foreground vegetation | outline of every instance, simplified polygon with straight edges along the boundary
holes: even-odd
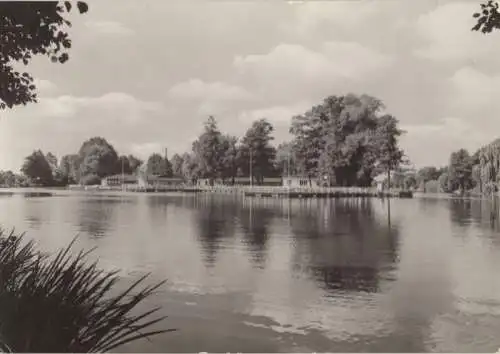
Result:
[[[11,352],[106,352],[137,339],[168,332],[173,330],[147,330],[153,325],[163,320],[164,317],[152,318],[159,308],[135,314],[136,306],[152,295],[163,283],[144,287],[136,292],[147,276],[142,277],[136,281],[126,290],[116,293],[115,287],[119,279],[117,272],[106,272],[99,269],[96,263],[89,263],[86,257],[89,252],[81,252],[76,256],[70,255],[73,242],[66,248],[51,257],[35,251],[33,241],[25,241],[24,236],[0,230],[0,350]]]

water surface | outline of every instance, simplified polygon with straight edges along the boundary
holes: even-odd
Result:
[[[378,199],[312,200],[272,200],[240,199],[234,196],[154,194],[109,195],[59,192],[56,196],[27,198],[19,195],[0,197],[0,225],[26,232],[44,250],[56,250],[66,245],[78,234],[76,249],[98,246],[95,254],[105,269],[121,269],[125,279],[131,279],[145,272],[152,272],[152,280],[169,279],[167,283],[147,305],[163,305],[162,313],[170,316],[163,325],[180,331],[125,346],[119,351],[180,352],[308,352],[312,351],[373,352],[493,352],[500,348],[500,239],[497,202],[423,199],[382,201]]]

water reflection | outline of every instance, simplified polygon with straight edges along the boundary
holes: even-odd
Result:
[[[163,292],[151,300],[153,306],[163,306],[170,326],[182,329],[178,333],[154,339],[135,351],[204,351],[219,352],[228,348],[249,352],[269,351],[288,352],[318,351],[334,352],[454,352],[458,351],[489,352],[500,347],[500,280],[495,274],[500,265],[499,202],[494,200],[473,201],[424,199],[382,201],[377,199],[315,200],[258,200],[208,195],[188,196],[147,194],[127,198],[81,195],[63,198],[0,198],[0,223],[10,223],[23,230],[36,217],[41,228],[29,234],[52,248],[65,246],[77,228],[86,233],[105,237],[91,239],[85,247],[97,245],[101,260],[116,268],[153,272],[155,279],[169,281]]]
[[[267,252],[267,246],[270,236],[269,228],[270,224],[275,217],[274,213],[270,209],[255,206],[253,198],[250,198],[243,208],[239,208],[238,219],[243,231],[243,242],[249,255],[250,261],[254,267],[262,269],[265,267]]]
[[[495,231],[500,231],[499,216],[499,203],[498,198],[488,198],[486,199],[462,200],[457,199],[450,201],[450,216],[453,222],[465,226],[471,224],[484,227],[488,227]]]
[[[194,220],[199,230],[197,236],[199,242],[201,246],[202,257],[206,267],[211,268],[216,265],[218,252],[221,248],[223,243],[223,239],[234,237],[235,225],[235,218],[237,210],[234,206],[234,202],[230,199],[218,198],[212,198],[208,196],[194,199],[188,199],[187,202],[193,202],[190,206],[196,209]]]
[[[25,204],[26,220],[30,229],[39,230],[44,222],[50,222],[50,218],[52,217],[51,213],[47,209],[46,204],[43,199],[35,198],[37,199],[33,199],[30,203]]]
[[[116,207],[121,204],[126,203],[127,199],[107,197],[109,198],[83,198],[79,200],[78,223],[79,231],[87,234],[95,238],[99,238],[105,236],[106,234],[111,228],[114,223],[114,219],[116,211]]]
[[[389,218],[380,221],[373,212],[371,204],[365,200],[335,200],[331,201],[315,201],[299,203],[292,206],[291,229],[295,242],[293,267],[296,272],[310,272],[317,282],[332,294],[339,290],[346,291],[352,291],[375,292],[379,290],[380,273],[385,271],[384,277],[389,278],[389,272],[395,268],[395,263],[398,259],[398,230],[397,225],[388,226]]]

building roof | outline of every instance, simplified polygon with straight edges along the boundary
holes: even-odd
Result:
[[[172,181],[179,181],[184,179],[177,177],[167,177],[151,175],[146,177],[148,178],[146,179],[151,180],[155,180]]]
[[[123,174],[125,175],[120,174],[116,174],[114,175],[108,176],[103,179],[111,179],[116,178],[121,179],[122,177],[126,179],[136,179],[137,177],[135,175],[131,174]]]

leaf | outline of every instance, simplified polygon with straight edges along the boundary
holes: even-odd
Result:
[[[70,12],[72,7],[72,5],[70,1],[65,1],[64,4],[66,8],[67,12]]]
[[[77,6],[79,10],[80,14],[84,14],[84,13],[88,12],[89,7],[88,7],[87,3],[81,1],[77,1]]]
[[[69,58],[69,55],[67,53],[63,53],[59,58],[59,62],[61,63],[65,63]]]

